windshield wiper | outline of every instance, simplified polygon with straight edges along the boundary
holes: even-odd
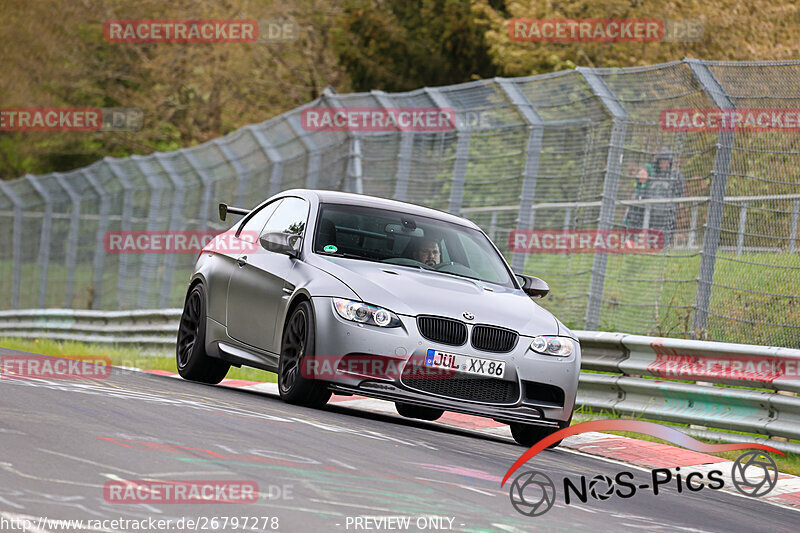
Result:
[[[325,257],[339,257],[360,260],[372,262],[382,262],[380,260],[351,253],[345,252],[334,252],[336,253],[331,253],[319,254]]]

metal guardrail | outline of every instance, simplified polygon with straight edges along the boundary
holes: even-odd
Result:
[[[596,413],[603,413],[691,425],[688,434],[729,442],[766,442],[779,449],[800,454],[800,444],[787,441],[800,438],[800,350],[772,347],[654,337],[590,331],[575,331],[582,344],[582,367],[577,405]],[[144,354],[172,354],[182,309],[127,311],[96,311],[61,309],[38,310],[0,311],[0,337],[34,338],[142,346]],[[709,430],[707,428],[764,435],[767,439]]]

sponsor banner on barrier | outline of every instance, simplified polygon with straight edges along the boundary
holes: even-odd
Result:
[[[103,240],[105,252],[112,254],[198,254],[202,251],[225,253],[254,253],[261,250],[257,232],[246,230],[242,231],[238,237],[231,231],[222,233],[212,230],[129,230],[106,232]]]
[[[744,131],[765,132],[769,131],[790,132],[800,131],[800,108],[745,108],[731,109],[709,108],[671,108],[662,110],[659,117],[659,123],[661,131],[676,132],[729,132]]]
[[[0,108],[0,131],[68,131],[81,132],[104,131],[139,131],[143,125],[143,114],[141,110],[136,108],[80,108],[30,107]]]
[[[111,374],[112,369],[110,357],[96,355],[61,357],[38,355],[7,355],[0,357],[0,379],[15,379],[26,378],[49,379],[101,379],[108,378]]]
[[[664,249],[664,235],[660,230],[646,229],[620,230],[575,229],[573,230],[514,230],[510,232],[508,242],[511,252],[518,253],[655,253]]]
[[[656,42],[664,39],[665,33],[664,21],[658,19],[610,18],[562,19],[540,19],[520,18],[510,20],[508,26],[508,35],[512,41],[523,42]]]
[[[379,108],[361,107],[347,108],[339,107],[333,108],[316,107],[304,109],[301,113],[300,120],[302,128],[307,131],[363,131],[380,132],[403,131],[449,131],[455,129],[457,123],[455,111],[449,108],[426,107],[414,108],[410,107],[400,108]]]
[[[106,502],[112,504],[244,504],[255,503],[259,498],[259,487],[254,481],[238,480],[114,480],[105,483],[103,490],[103,495]]]

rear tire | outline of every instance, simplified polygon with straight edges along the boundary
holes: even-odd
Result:
[[[565,422],[559,422],[559,428],[547,427],[521,423],[511,423],[510,427],[513,438],[519,444],[526,447],[531,447],[544,438],[560,430],[570,426],[571,422],[571,418]],[[548,449],[553,449],[557,447],[561,444],[562,440],[559,440],[548,446]]]
[[[403,417],[430,421],[434,421],[440,418],[443,414],[445,410],[407,404],[406,403],[396,402],[395,405],[397,412]]]
[[[278,375],[278,387],[281,398],[288,403],[313,407],[321,407],[325,405],[331,396],[331,392],[325,383],[303,375],[302,368],[304,356],[315,354],[315,324],[312,307],[309,302],[303,301],[295,308],[285,326],[282,341]]]
[[[205,349],[206,317],[206,303],[205,290],[202,283],[197,283],[187,294],[178,332],[176,352],[176,361],[179,374],[185,379],[210,384],[217,384],[223,380],[230,367],[229,363],[209,356]]]

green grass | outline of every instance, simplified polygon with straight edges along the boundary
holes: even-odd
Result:
[[[45,355],[69,358],[73,356],[100,355],[109,357],[112,365],[133,367],[144,369],[164,370],[177,373],[176,361],[174,356],[152,356],[144,355],[139,349],[113,345],[108,346],[68,341],[56,341],[45,339],[26,339],[0,338],[0,347]],[[232,367],[225,378],[264,382],[276,382],[277,377],[274,373],[251,368],[240,368]]]
[[[720,252],[716,264],[708,325],[705,331],[697,332],[699,338],[738,343],[770,345],[800,348],[800,281],[800,254],[744,253],[740,256]],[[599,330],[689,338],[692,334],[692,321],[701,256],[687,251],[673,251],[671,256],[660,254],[609,254]],[[526,257],[525,272],[545,279],[551,286],[551,294],[542,300],[542,305],[550,310],[569,327],[583,330],[594,254],[561,254],[541,253]],[[747,321],[773,323],[779,326],[753,323]],[[725,287],[747,288],[749,292]],[[731,319],[712,316],[723,315]]]

